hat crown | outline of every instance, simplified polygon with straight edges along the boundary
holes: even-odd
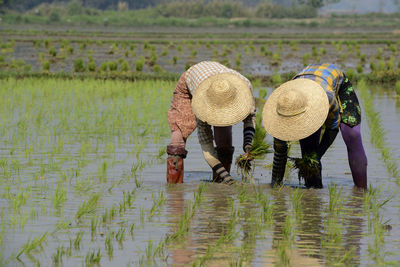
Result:
[[[235,97],[236,94],[235,89],[229,81],[224,79],[220,79],[213,81],[213,82],[207,91],[207,95],[209,99],[211,104],[215,106],[220,106],[220,107],[228,105],[232,102]]]
[[[307,105],[307,99],[305,95],[299,90],[293,89],[281,94],[278,99],[277,103],[277,107],[276,110],[278,114],[282,116],[289,117],[297,115],[302,113],[306,111]]]

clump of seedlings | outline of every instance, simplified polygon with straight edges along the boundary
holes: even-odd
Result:
[[[319,169],[320,164],[318,160],[317,159],[317,154],[313,153],[300,158],[289,157],[293,164],[293,169],[297,169],[298,171],[298,178],[300,182],[302,178],[305,182],[307,184],[309,179],[314,176],[319,175],[320,170]]]
[[[239,168],[242,176],[247,177],[251,169],[251,162],[255,159],[264,157],[266,154],[271,152],[270,145],[265,141],[266,133],[265,129],[261,125],[261,116],[257,115],[257,119],[253,141],[249,152],[241,155],[236,159],[235,163],[239,171]]]

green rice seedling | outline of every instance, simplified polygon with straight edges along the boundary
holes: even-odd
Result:
[[[138,189],[142,187],[142,185],[143,181],[139,178],[138,179],[137,175],[134,175],[135,185],[137,189],[138,187]]]
[[[80,245],[82,240],[82,237],[84,233],[81,231],[82,232],[78,232],[73,242],[73,246],[75,250],[79,250],[80,249]]]
[[[273,217],[273,209],[272,204],[269,198],[268,199],[268,195],[259,190],[257,190],[257,192],[256,199],[260,206],[261,210],[261,218],[263,223],[268,226],[271,225]]]
[[[52,206],[57,210],[58,210],[62,207],[64,203],[67,199],[67,193],[65,189],[64,188],[63,184],[59,182],[57,185],[56,189],[53,194],[51,200]]]
[[[91,231],[91,235],[92,237],[95,236],[97,229],[97,228],[99,225],[99,219],[95,216],[94,215],[91,219],[90,229]]]
[[[338,59],[342,62],[345,62],[347,59],[348,58],[348,54],[343,52],[342,54],[341,52],[340,59]]]
[[[307,185],[308,178],[309,179],[314,176],[319,175],[320,170],[319,169],[320,164],[318,160],[317,161],[317,156],[314,152],[314,154],[307,155],[301,158],[299,158],[289,157],[289,159],[293,164],[293,169],[297,169],[298,171],[298,178],[300,182],[303,178]]]
[[[272,64],[275,65],[273,64],[279,65],[281,62],[281,56],[279,51],[275,51],[277,52],[273,53],[272,58]]]
[[[153,67],[155,73],[159,73],[163,72],[163,70],[161,66],[157,64],[156,63]]]
[[[360,63],[358,63],[356,67],[357,72],[360,74],[364,73],[363,72],[363,65]]]
[[[125,229],[122,225],[116,234],[115,237],[115,238],[117,242],[118,242],[121,247],[122,245],[123,240],[124,242],[125,233]]]
[[[376,71],[377,67],[376,69],[376,63],[373,61],[371,61],[370,64],[370,68],[372,72]]]
[[[135,66],[135,68],[137,72],[142,72],[143,70],[144,65],[145,61],[144,57],[142,56],[136,61]]]
[[[383,54],[383,50],[380,46],[380,48],[378,48],[377,53],[375,56],[376,59],[381,59]]]
[[[74,47],[73,46],[69,46],[66,51],[67,51],[69,55],[73,55],[74,53]]]
[[[166,199],[163,191],[161,189],[158,193],[158,198],[156,198],[152,197],[153,201],[153,206],[151,207],[149,215],[149,219],[151,219],[159,209],[165,202]]]
[[[172,60],[172,64],[175,65],[177,64],[179,58],[177,57],[179,56],[173,56]]]
[[[77,58],[74,62],[74,72],[84,72],[86,71],[86,67],[82,58]]]
[[[100,262],[102,255],[100,249],[96,250],[98,251],[93,250],[89,250],[85,257],[85,261],[86,265],[91,266],[95,264],[98,265]]]
[[[101,62],[99,68],[99,70],[103,72],[107,72],[108,70],[108,66],[107,62]]]
[[[139,220],[142,226],[144,225],[145,219],[145,212],[144,208],[140,207],[139,210]]]
[[[57,250],[56,253],[52,256],[53,262],[54,265],[57,266],[62,265],[62,258],[65,253],[64,250],[63,246],[59,246],[58,248],[57,246]]]
[[[279,262],[276,263],[277,266],[291,266],[290,261],[290,259],[288,253],[288,247],[285,241],[278,241],[276,249],[276,255]]]
[[[395,86],[395,91],[398,96],[400,96],[400,81],[396,81]]]
[[[16,258],[19,259],[20,255],[24,253],[28,255],[33,251],[36,251],[42,248],[43,243],[46,241],[49,236],[48,232],[46,232],[41,236],[39,236],[35,238],[31,241],[30,237],[27,242],[23,245],[22,249],[17,253]]]
[[[53,47],[51,47],[48,52],[49,52],[49,55],[53,57],[56,57],[57,53],[56,49]]]
[[[237,67],[240,67],[241,65],[242,54],[241,53],[237,53],[236,55],[235,64]]]
[[[31,214],[27,213],[27,214],[22,213],[20,216],[20,222],[19,220],[20,229],[23,230],[26,223],[29,218],[30,218]],[[0,238],[0,247],[1,245],[1,237]],[[1,235],[1,232],[0,234]]]
[[[340,212],[343,206],[342,189],[338,189],[336,184],[331,184],[328,186],[329,196],[329,200],[328,211],[330,214],[334,214],[338,215]]]
[[[121,64],[120,70],[123,72],[129,72],[130,70],[130,66],[128,62],[124,60]]]
[[[159,258],[163,258],[165,257],[166,243],[164,239],[161,239],[156,248],[155,247],[154,251],[153,255],[155,256],[158,256]]]
[[[112,241],[113,240],[115,235],[113,231],[109,231],[106,236],[105,243],[105,248],[107,252],[109,259],[112,259],[113,257],[113,253],[114,251]]]
[[[249,196],[247,192],[248,184],[244,184],[244,185],[238,188],[241,190],[239,190],[237,198],[238,198],[239,202],[243,204],[243,203],[247,202],[247,201],[249,198]]]
[[[346,76],[347,76],[349,80],[353,80],[356,76],[356,74],[354,70],[355,69],[350,68],[348,69],[346,69]]]
[[[25,205],[30,196],[31,195],[27,192],[18,192],[13,196],[11,197],[12,205],[14,213],[16,214],[20,212],[20,208],[24,205]]]
[[[182,54],[183,48],[182,50],[182,45],[180,44],[178,44],[177,48],[177,52],[178,50],[179,54]]]
[[[380,71],[384,71],[386,68],[386,64],[384,60],[380,60],[378,63],[377,70]]]
[[[79,221],[84,215],[94,213],[97,208],[98,202],[100,197],[100,193],[94,193],[96,194],[92,194],[88,200],[83,202],[81,206],[79,207],[77,212],[75,216],[75,218]]]
[[[93,61],[95,60],[90,60],[88,64],[88,70],[91,72],[95,72],[97,67],[95,62]]]
[[[302,208],[301,201],[303,197],[304,193],[299,187],[295,189],[291,189],[290,193],[292,204],[292,206],[294,210],[296,215],[296,220],[299,222],[297,223],[301,223],[302,217]]]
[[[289,247],[294,241],[294,235],[295,237],[294,230],[292,220],[289,214],[285,216],[285,222],[282,228],[282,234],[283,240],[289,244]]]
[[[135,224],[133,222],[129,227],[129,233],[133,238],[135,228]]]
[[[395,68],[395,62],[396,58],[392,57],[391,57],[387,63],[387,65],[386,69],[389,70],[394,70]]]
[[[312,46],[312,57],[317,57],[318,55],[318,54],[317,50],[315,46]]]
[[[165,238],[170,242],[173,241],[175,242],[183,239],[183,238],[189,231],[189,227],[190,221],[192,217],[194,214],[194,210],[192,210],[192,206],[190,201],[188,204],[187,202],[186,208],[184,213],[182,213],[181,217],[178,222],[176,230],[172,234]]]
[[[164,146],[160,147],[158,153],[156,157],[158,158],[156,159],[162,159],[166,154],[166,148],[167,147]]]
[[[116,61],[110,61],[106,64],[108,64],[108,69],[111,71],[117,71],[118,69],[118,62]]]
[[[309,64],[309,62],[310,54],[303,54],[302,58],[303,66],[308,66]]]
[[[153,259],[154,255],[153,246],[153,242],[152,240],[148,240],[147,245],[145,248],[145,255],[147,260],[149,260]]]
[[[242,176],[247,177],[247,176],[251,169],[251,160],[256,159],[263,158],[266,154],[271,152],[270,145],[265,141],[266,133],[265,129],[261,126],[261,115],[257,113],[255,132],[250,150],[248,153],[240,155],[236,160],[235,163],[238,169],[240,169]]]
[[[277,72],[273,74],[271,78],[271,80],[274,85],[278,85],[282,83],[282,78],[280,74],[280,73]]]
[[[47,72],[51,71],[50,70],[50,61],[48,60],[44,60],[42,64],[42,71]]]

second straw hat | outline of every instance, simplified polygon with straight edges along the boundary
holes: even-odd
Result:
[[[223,73],[221,74],[214,75],[204,80],[194,92],[192,100],[192,109],[196,117],[202,121],[214,126],[231,126],[245,119],[253,109],[254,103],[252,92],[247,82],[237,75],[230,73]]]
[[[263,125],[267,132],[274,137],[284,141],[294,141],[306,138],[318,130],[323,124],[327,117],[329,109],[329,104],[328,97],[324,89],[317,83],[309,79],[299,78],[284,83],[276,89],[273,92],[268,98],[263,109]]]

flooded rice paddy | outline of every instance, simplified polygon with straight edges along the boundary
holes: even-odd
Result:
[[[363,106],[362,135],[368,159],[369,192],[362,192],[354,188],[347,160],[347,151],[340,134],[323,159],[323,190],[305,189],[298,181],[295,171],[288,171],[284,187],[270,188],[272,155],[257,161],[252,177],[244,183],[236,172],[231,171],[237,183],[231,186],[210,183],[211,171],[204,161],[195,133],[188,139],[184,184],[166,185],[165,147],[168,143],[169,132],[166,116],[175,82],[151,81],[124,82],[120,81],[46,79],[45,78],[8,79],[0,80],[1,99],[0,108],[0,265],[9,266],[189,266],[323,266],[327,265],[396,266],[400,265],[400,182],[397,170],[400,147],[398,136],[400,121],[400,103],[391,90],[360,82],[357,93]],[[234,132],[235,157],[241,153],[242,125],[235,125]],[[291,155],[300,155],[299,144],[292,143]],[[364,104],[372,102],[368,111]]]
[[[86,73],[93,74],[141,72],[148,73],[181,73],[191,65],[203,60],[214,60],[238,70],[247,75],[261,76],[295,72],[304,66],[314,62],[333,62],[345,70],[352,69],[354,73],[368,73],[376,71],[400,69],[399,58],[400,40],[398,32],[385,30],[381,32],[347,31],[331,29],[325,33],[317,31],[292,30],[276,32],[272,30],[238,31],[229,30],[224,32],[220,29],[199,31],[185,28],[181,30],[173,29],[137,29],[133,32],[126,32],[119,29],[114,32],[85,29],[69,29],[59,28],[46,30],[37,30],[21,29],[13,31],[0,27],[2,37],[0,67],[7,70],[20,72],[71,73]]]

